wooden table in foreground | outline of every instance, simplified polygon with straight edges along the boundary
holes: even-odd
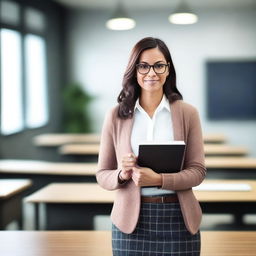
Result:
[[[111,245],[111,231],[0,231],[0,255],[9,256],[73,256],[98,256],[102,255],[107,256],[112,256]],[[201,256],[256,256],[256,232],[234,232],[212,231],[203,231],[201,234]]]
[[[36,208],[36,228],[39,229],[38,221],[41,216],[39,216],[38,206],[42,203],[45,204],[46,212],[46,230],[62,230],[66,229],[81,230],[86,230],[93,229],[93,218],[97,215],[109,215],[113,204],[115,193],[114,191],[107,191],[101,188],[98,184],[92,183],[53,183],[25,198],[26,202],[35,204]],[[223,184],[248,184],[252,189],[248,191],[194,191],[194,192],[202,207],[204,213],[231,213],[236,217],[235,221],[237,225],[242,225],[242,216],[246,213],[256,213],[256,181],[248,180],[205,180],[204,184],[222,183]]]

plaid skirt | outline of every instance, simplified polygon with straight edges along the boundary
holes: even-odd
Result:
[[[137,226],[133,233],[129,234],[121,232],[113,223],[112,228],[112,244],[113,256],[168,256],[199,256],[201,244],[200,235],[200,231],[194,235],[193,235],[186,229],[182,215],[179,203],[142,203],[141,208],[140,215]]]

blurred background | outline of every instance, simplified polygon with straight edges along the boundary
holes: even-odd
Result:
[[[204,133],[224,133],[231,144],[248,146],[250,154],[256,157],[256,80],[255,76],[256,64],[256,0],[187,0],[186,3],[199,19],[195,24],[179,25],[168,22],[168,16],[176,11],[181,1],[175,0],[140,0],[121,0],[123,10],[136,22],[136,26],[129,30],[111,30],[106,27],[106,23],[115,13],[119,0],[60,0],[52,1],[28,0],[10,1],[1,0],[1,119],[0,154],[2,158],[33,158],[51,159],[46,151],[34,147],[31,137],[43,133],[72,131],[68,117],[68,104],[72,106],[76,101],[76,84],[85,91],[85,102],[81,99],[82,108],[86,111],[88,120],[86,132],[100,132],[104,116],[107,110],[116,104],[116,98],[121,89],[122,79],[132,47],[139,40],[147,36],[157,37],[165,41],[169,48],[176,68],[178,87],[187,102],[195,106],[199,111]]]
[[[84,163],[88,162],[96,164],[98,148],[94,147],[88,154],[79,152],[61,155],[56,143],[53,148],[50,143],[45,147],[35,143],[35,138],[40,135],[48,134],[79,133],[100,134],[105,113],[117,103],[117,98],[122,86],[122,80],[132,47],[142,38],[150,36],[162,39],[169,47],[177,73],[177,85],[186,102],[195,106],[199,111],[204,135],[215,134],[223,136],[226,143],[235,147],[242,147],[242,152],[233,154],[253,158],[253,164],[240,167],[240,162],[248,163],[246,158],[235,160],[238,165],[227,167],[228,159],[218,165],[208,163],[207,167],[215,169],[216,173],[209,178],[244,178],[255,179],[256,159],[256,0],[139,0],[0,0],[0,156],[1,160],[11,159],[18,160],[38,160],[42,161]],[[2,178],[32,178],[34,186],[25,196],[54,181],[62,181],[61,179],[42,181],[43,177],[37,175],[38,168],[45,168],[30,162],[18,162],[12,161],[10,165],[0,164]],[[108,22],[111,18],[124,17],[132,19],[130,29],[120,30],[111,29]],[[191,24],[178,24],[172,15],[181,11],[193,13]],[[94,176],[88,179],[78,177],[75,181],[96,181]],[[30,167],[37,177],[24,175]],[[22,169],[23,174],[12,174],[14,168]],[[226,167],[235,169],[234,174],[229,170],[223,174]],[[68,175],[65,181],[72,181]],[[95,167],[90,175],[95,175]],[[233,155],[227,152],[222,155]],[[256,224],[254,215],[253,224]]]

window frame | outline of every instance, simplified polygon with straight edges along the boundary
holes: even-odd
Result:
[[[19,14],[20,20],[19,24],[15,25],[11,24],[7,24],[0,19],[0,29],[9,29],[20,33],[21,39],[21,73],[22,107],[22,117],[23,129],[9,134],[3,134],[0,129],[0,136],[7,136],[23,132],[29,130],[33,130],[38,129],[47,125],[48,125],[50,117],[49,92],[49,81],[48,58],[48,42],[47,31],[48,27],[47,20],[47,12],[42,6],[32,2],[28,0],[28,1],[10,0],[16,3],[19,7]],[[25,37],[30,34],[35,35],[41,37],[45,40],[45,55],[46,53],[45,61],[46,83],[46,100],[48,105],[46,110],[48,115],[47,122],[45,125],[32,128],[28,127],[26,123],[27,118],[26,107],[26,101],[27,103],[26,96],[26,69],[27,65],[25,55],[26,57]],[[30,28],[26,28],[25,20],[26,10],[28,8],[32,8],[39,11],[44,15],[45,19],[45,27],[44,31],[39,31]],[[1,67],[0,70],[0,94],[2,89],[1,80]],[[2,112],[0,108],[0,128],[1,126],[1,118]],[[0,107],[1,105],[1,96],[0,98]],[[0,68],[2,64],[0,60]],[[0,48],[1,46],[1,39],[0,41]],[[1,54],[0,59],[1,61]]]

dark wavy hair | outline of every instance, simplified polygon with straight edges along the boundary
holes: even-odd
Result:
[[[164,93],[169,101],[171,103],[177,100],[182,99],[182,95],[178,90],[176,86],[176,74],[175,70],[169,50],[165,43],[161,40],[157,38],[150,37],[146,37],[141,40],[136,44],[132,50],[130,57],[123,79],[122,86],[123,88],[120,93],[117,99],[119,105],[118,108],[118,118],[124,119],[131,118],[133,115],[135,103],[141,93],[141,89],[137,81],[136,74],[136,64],[138,64],[142,52],[148,49],[157,48],[162,52],[166,60],[169,65],[169,74],[166,79],[165,83],[163,87]]]

